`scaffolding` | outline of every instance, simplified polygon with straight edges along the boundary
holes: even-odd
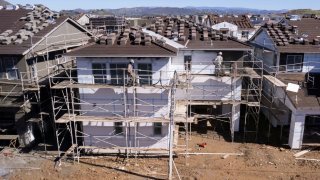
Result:
[[[234,127],[235,123],[232,114],[235,114],[235,109],[234,105],[246,104],[248,106],[247,119],[249,118],[249,114],[255,118],[258,118],[259,114],[258,110],[260,105],[263,67],[261,62],[257,62],[250,60],[242,61],[227,62],[228,66],[224,68],[225,74],[221,77],[217,77],[211,73],[204,74],[194,73],[188,70],[176,71],[152,71],[147,74],[153,74],[149,77],[139,77],[140,83],[145,78],[149,79],[146,84],[134,83],[129,85],[130,78],[127,74],[127,69],[113,69],[122,72],[120,77],[110,77],[106,81],[105,77],[90,77],[82,82],[79,81],[78,76],[73,76],[74,72],[84,71],[93,73],[93,69],[87,68],[73,68],[65,69],[67,77],[50,76],[50,88],[52,95],[52,103],[58,149],[60,159],[66,155],[71,155],[74,161],[78,161],[82,152],[93,153],[102,152],[114,154],[124,154],[126,157],[151,154],[164,155],[170,155],[170,151],[171,145],[165,148],[140,147],[138,141],[139,138],[158,140],[154,137],[150,137],[138,131],[136,126],[140,123],[165,123],[169,125],[169,136],[159,141],[167,141],[169,144],[174,143],[173,151],[189,151],[188,142],[191,136],[191,125],[197,117],[202,115],[191,112],[191,105],[198,104],[206,104],[213,105],[220,101],[227,104],[232,104],[232,113],[229,113],[216,116],[204,116],[208,119],[216,119],[220,120],[224,118],[229,119],[232,142],[234,138]],[[79,89],[116,89],[123,98],[104,103],[89,102],[77,96]],[[118,134],[114,133],[110,135],[96,137],[84,132],[81,126],[82,122],[107,122],[111,123],[120,122],[123,124],[123,131]],[[137,90],[147,90],[165,90],[169,92],[168,97],[168,103],[159,105],[145,101],[137,96]],[[192,80],[197,77],[213,78],[220,82],[223,77],[228,77],[224,83],[230,88],[222,87],[215,87],[218,89],[208,90],[204,87],[198,87],[192,83]],[[141,110],[141,106],[152,108],[158,107],[167,109],[165,115],[159,116],[150,116],[150,112],[146,110]],[[177,144],[179,127],[172,127],[171,122],[175,123],[183,123],[185,144]],[[195,88],[205,92],[204,98],[211,97],[219,98],[219,100],[205,100],[199,101],[195,98],[199,95],[191,93]],[[108,146],[103,147],[83,145],[84,139],[89,137]],[[120,135],[125,138],[125,146],[120,146],[109,141],[110,139]],[[242,91],[234,87],[236,80],[243,83],[245,78],[247,86],[244,86],[247,94],[241,95]],[[188,98],[184,99],[176,99],[173,88],[184,92]],[[183,114],[176,114],[175,109],[177,104],[185,106],[186,112]],[[224,100],[218,92],[230,91],[231,95]],[[92,112],[99,113],[108,113],[108,116],[99,116],[87,115]],[[133,129],[134,133],[134,138],[129,137],[129,132]],[[79,108],[80,106],[84,107],[90,104],[91,109]],[[67,147],[63,147],[66,142],[70,142]],[[129,102],[128,97],[130,93],[132,100]],[[172,129],[173,138],[169,138]],[[135,69],[135,73],[138,74],[139,69]],[[111,69],[103,69],[110,72]],[[112,81],[117,83],[107,83]],[[155,114],[155,111],[151,112],[151,114]],[[207,65],[209,68],[212,64]]]
[[[39,125],[43,141],[45,153],[47,149],[45,126],[50,127],[55,125],[51,121],[51,107],[47,104],[51,104],[50,93],[46,96],[40,95],[46,92],[50,92],[48,85],[49,76],[60,76],[64,72],[62,67],[67,68],[71,68],[74,66],[74,62],[75,58],[63,57],[60,55],[55,55],[54,59],[50,59],[49,53],[55,51],[61,50],[66,51],[70,48],[80,46],[86,44],[89,40],[83,35],[87,33],[79,32],[81,33],[74,33],[64,34],[53,36],[33,36],[30,40],[31,44],[31,48],[29,58],[32,60],[33,66],[29,68],[29,72],[20,72],[20,81],[19,86],[21,86],[21,90],[23,97],[23,103],[21,106],[24,110],[26,116],[30,111],[34,110],[34,113],[29,116],[27,122],[36,123]],[[33,43],[34,39],[42,39],[39,43],[35,44]],[[41,63],[43,63],[43,68],[39,68],[39,67]],[[13,91],[17,86],[16,86],[10,91]],[[9,93],[7,96],[11,95]]]

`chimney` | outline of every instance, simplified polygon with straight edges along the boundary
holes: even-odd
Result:
[[[99,41],[100,44],[106,44],[107,37],[106,36],[102,36]]]
[[[113,34],[109,35],[106,39],[106,41],[107,45],[113,45],[116,39],[116,36]]]
[[[223,41],[227,41],[228,37],[226,34],[222,34],[221,37],[222,42]]]
[[[181,41],[185,41],[186,40],[186,36],[182,35],[181,35],[178,40]]]
[[[298,34],[298,29],[297,28],[299,27],[295,26],[292,26],[292,31],[294,34]]]
[[[125,45],[127,43],[128,39],[126,37],[122,37],[124,38],[121,38],[119,44],[121,45]]]
[[[295,45],[296,44],[300,44],[300,39],[296,38],[294,40]]]
[[[134,43],[136,45],[140,45],[141,41],[141,40],[140,36],[139,38],[135,38]]]
[[[150,46],[151,44],[151,37],[150,36],[146,36],[145,39],[145,44],[146,46]]]

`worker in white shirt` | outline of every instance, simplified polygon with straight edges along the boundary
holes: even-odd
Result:
[[[134,70],[134,61],[135,60],[131,59],[128,65],[127,70],[129,78],[128,81],[128,85],[132,86],[133,85],[135,84],[135,78],[136,78]]]
[[[223,75],[224,71],[223,73],[223,64],[222,66],[223,61],[222,52],[219,52],[217,57],[216,57],[214,61],[215,69],[215,73],[218,77],[219,76]]]

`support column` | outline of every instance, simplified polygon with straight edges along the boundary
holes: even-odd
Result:
[[[304,130],[305,122],[305,115],[296,114],[292,114],[291,119],[290,130],[289,139],[289,143],[288,141],[289,146],[293,149],[300,149],[302,145],[303,139]]]
[[[240,121],[240,104],[233,104],[232,107],[232,120],[234,127],[233,126],[234,132],[238,132],[239,131]]]

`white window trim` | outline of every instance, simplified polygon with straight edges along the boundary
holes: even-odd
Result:
[[[303,68],[303,55],[287,55],[286,58],[286,71],[289,72],[301,72]],[[300,65],[299,69],[296,69],[297,65],[295,64],[297,64],[296,59],[296,57],[301,57],[301,61],[299,67]],[[294,63],[292,64],[288,64],[288,60],[290,56],[291,58],[291,56],[294,57]],[[288,68],[289,66],[292,67],[294,68]]]

